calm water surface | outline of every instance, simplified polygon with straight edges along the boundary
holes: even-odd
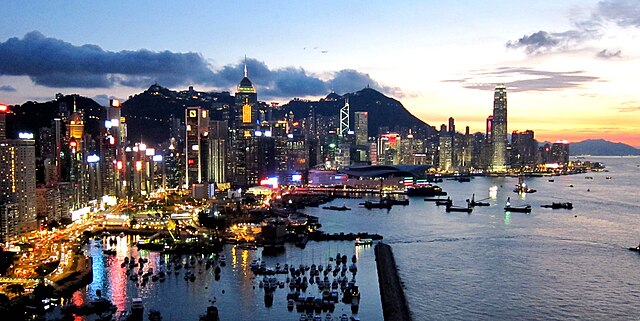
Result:
[[[640,243],[640,195],[638,187],[640,176],[640,158],[591,159],[606,162],[609,172],[594,173],[548,178],[527,178],[527,184],[539,192],[521,197],[512,192],[517,178],[476,178],[467,184],[449,180],[440,184],[459,206],[475,192],[476,200],[486,198],[491,207],[477,207],[470,215],[463,213],[445,213],[444,209],[415,196],[408,207],[394,207],[391,211],[358,209],[359,200],[335,200],[334,205],[346,204],[354,210],[347,212],[333,212],[311,207],[303,212],[318,216],[326,232],[369,232],[382,234],[393,249],[414,320],[638,320],[640,309],[640,256],[625,249]],[[263,258],[268,265],[325,263],[338,252],[359,257],[357,279],[362,295],[359,317],[363,320],[383,320],[372,247],[354,248],[353,242],[310,242],[305,250],[291,247],[278,256],[263,256],[260,250],[252,251],[229,246],[225,248],[228,265],[224,267],[219,281],[214,280],[212,272],[204,270],[193,283],[173,276],[163,283],[150,283],[142,289],[127,281],[119,263],[125,255],[139,255],[123,243],[116,258],[104,258],[94,247],[94,280],[85,292],[92,297],[98,288],[122,310],[126,310],[132,297],[143,297],[146,309],[160,310],[165,320],[194,320],[205,311],[211,298],[216,297],[222,320],[298,320],[300,314],[286,311],[287,288],[276,290],[273,306],[266,309],[262,291],[248,266],[252,259]],[[529,204],[534,208],[531,214],[505,213],[502,209],[508,196],[514,205]],[[539,208],[554,201],[571,201],[575,205],[572,211]],[[144,252],[140,255],[149,257],[153,270],[161,259],[160,254]],[[338,304],[334,316],[344,313],[351,315],[348,305]],[[490,186],[498,186],[497,194],[489,195]],[[310,294],[318,294],[317,287],[310,287]],[[84,292],[77,292],[76,297],[81,301]]]

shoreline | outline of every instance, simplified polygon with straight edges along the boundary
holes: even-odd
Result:
[[[412,321],[412,317],[408,307],[402,284],[399,277],[395,260],[390,246],[380,242],[375,245],[374,250],[379,282],[384,321]]]

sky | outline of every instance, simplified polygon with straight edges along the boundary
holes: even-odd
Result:
[[[285,102],[294,97],[316,99],[334,91],[341,94],[370,86],[398,100],[417,117],[437,128],[453,116],[459,129],[469,125],[471,132],[484,131],[485,118],[492,113],[493,91],[496,84],[505,83],[508,91],[508,131],[533,129],[539,141],[605,139],[640,147],[640,93],[636,79],[640,69],[640,0],[504,1],[346,1],[342,0],[304,1],[265,0],[261,1],[16,1],[0,1],[0,12],[4,12],[0,32],[0,103],[19,104],[29,100],[43,101],[52,100],[56,93],[75,93],[95,98],[114,97],[124,99],[156,83],[172,89],[225,90],[233,92],[242,75],[245,55],[250,77],[257,89],[260,100]]]

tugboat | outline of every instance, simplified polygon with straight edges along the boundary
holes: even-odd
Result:
[[[542,205],[540,206],[544,208],[559,209],[573,209],[573,206],[571,202],[554,202],[550,205]]]

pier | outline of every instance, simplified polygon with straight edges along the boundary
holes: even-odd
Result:
[[[411,321],[412,319],[397,270],[395,260],[390,246],[382,243],[375,244],[375,253],[376,261],[384,320],[387,321]]]

